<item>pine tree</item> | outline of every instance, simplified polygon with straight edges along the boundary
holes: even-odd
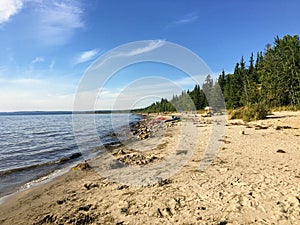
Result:
[[[222,91],[222,93],[224,93],[226,81],[225,76],[226,76],[225,73],[224,69],[223,69],[221,74],[218,79],[218,83]]]
[[[212,103],[211,99],[213,84],[213,79],[212,79],[210,74],[208,74],[202,86],[202,88],[206,98],[206,105],[211,105]]]
[[[299,88],[300,80],[300,67],[299,63],[300,57],[300,48],[299,37],[297,36],[291,37],[293,36],[286,35],[281,39],[278,37],[275,38],[274,47],[269,47],[265,53],[264,59],[260,62],[260,66],[258,71],[262,85],[262,89],[264,97],[269,103],[270,105],[275,106],[292,105],[290,106],[298,105],[299,103],[300,92]]]

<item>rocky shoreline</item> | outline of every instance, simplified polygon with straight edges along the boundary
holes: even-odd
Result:
[[[119,143],[119,145],[113,144],[105,146],[108,151],[119,161],[125,164],[130,165],[145,165],[157,162],[161,160],[155,153],[155,150],[160,150],[165,146],[162,144],[157,146],[157,139],[162,139],[168,128],[171,127],[177,126],[180,121],[179,119],[174,121],[172,120],[166,120],[172,117],[168,116],[159,116],[157,120],[157,116],[151,115],[145,116],[141,121],[131,124],[130,129],[132,137],[123,143]],[[140,148],[138,150],[135,146],[141,147],[141,143],[144,141],[148,142],[154,142],[153,144],[154,148],[151,149],[151,153]]]
[[[155,117],[154,115],[147,115],[149,116],[144,116],[144,119],[138,122],[131,127],[131,131],[133,135],[136,135],[139,140],[143,140],[152,137],[154,137],[159,130],[168,128],[169,127],[173,126],[178,122],[180,121],[180,117],[172,116],[168,115],[164,116],[159,116]]]

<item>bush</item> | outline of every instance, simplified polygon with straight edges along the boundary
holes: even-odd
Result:
[[[293,106],[285,106],[275,107],[274,106],[273,111],[298,111],[300,109],[300,105],[297,105]]]
[[[244,107],[241,108],[229,110],[229,113],[230,119],[241,119],[243,114]]]
[[[230,113],[230,119],[241,119],[244,121],[248,121],[246,122],[257,120],[265,119],[270,112],[270,109],[268,105],[263,102],[260,103],[250,104],[241,108],[233,110]]]

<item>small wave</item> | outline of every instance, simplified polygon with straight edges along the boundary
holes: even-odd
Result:
[[[68,140],[66,141],[73,140],[74,140],[74,136],[70,135],[70,136],[63,137],[63,140]]]
[[[19,188],[20,191],[25,190],[31,187],[48,182],[55,178],[56,177],[61,175],[65,173],[70,169],[68,168],[63,168],[65,169],[60,169],[56,170],[49,174],[38,178],[28,182],[23,185]]]
[[[52,137],[62,136],[71,134],[71,132],[69,131],[61,131],[55,130],[52,130],[48,131],[41,131],[33,132],[32,135],[34,135],[43,136],[47,138]]]
[[[49,133],[49,131],[40,131],[36,132],[33,132],[32,135],[44,135]]]
[[[18,168],[15,168],[3,171],[0,171],[0,176],[7,175],[12,173],[25,171],[27,170],[34,169],[40,167],[52,165],[57,164],[61,164],[66,162],[72,160],[76,159],[82,156],[83,155],[79,152],[77,152],[70,155],[57,160],[43,163],[37,164],[32,165]]]

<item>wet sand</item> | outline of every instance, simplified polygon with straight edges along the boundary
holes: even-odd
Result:
[[[218,155],[211,165],[204,172],[198,169],[212,131],[212,124],[216,117],[203,118],[199,115],[186,115],[184,121],[175,123],[166,129],[162,136],[147,139],[113,150],[107,155],[128,165],[128,167],[118,166],[110,171],[123,171],[122,177],[130,176],[121,182],[119,178],[112,174],[102,173],[101,167],[113,166],[110,161],[107,165],[102,157],[89,162],[90,169],[77,168],[51,182],[19,193],[8,199],[4,204],[0,205],[0,224],[181,224],[299,224],[300,218],[300,111],[296,112],[276,112],[266,120],[244,123],[239,120],[230,120],[226,122],[225,132],[219,141],[221,145]],[[163,163],[173,155],[181,156],[189,161],[176,171],[173,167],[154,167]],[[135,168],[148,168],[157,169],[155,179],[147,179],[143,184],[139,183],[142,174],[135,176]],[[197,139],[195,152],[191,151],[196,138]],[[126,179],[133,181],[127,184]]]

